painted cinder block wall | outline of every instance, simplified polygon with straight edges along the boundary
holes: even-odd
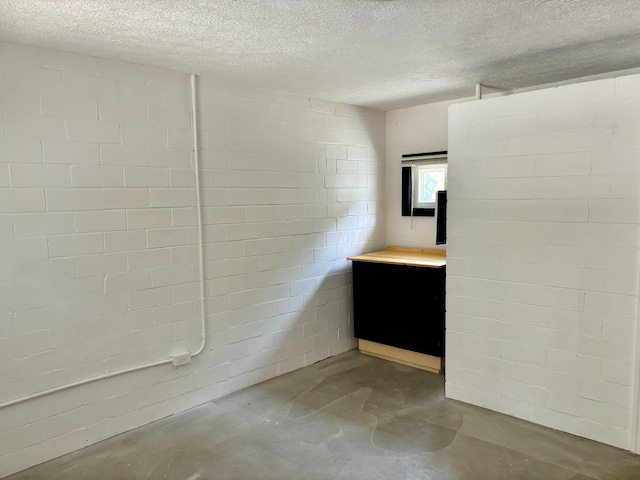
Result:
[[[449,183],[447,264],[447,396],[626,449],[630,448],[631,418],[638,295],[640,227],[640,75],[631,75],[454,105],[449,109]]]
[[[104,59],[0,43],[0,402],[122,368],[167,358],[170,354],[199,347],[198,261],[189,77],[185,74]],[[348,256],[384,247],[385,113],[258,89],[221,86],[201,78],[199,104],[207,337],[205,351],[184,367],[160,366],[93,383],[0,410],[0,477],[267,379],[353,348]]]

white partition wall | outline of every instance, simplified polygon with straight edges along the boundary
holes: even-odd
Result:
[[[635,349],[638,297],[640,220],[640,75],[632,75],[459,104],[449,108],[449,184],[447,264],[447,396],[623,448],[631,448],[632,424]]]

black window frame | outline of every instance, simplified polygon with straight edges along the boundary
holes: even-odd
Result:
[[[418,208],[414,207],[412,212],[413,187],[412,178],[412,166],[404,166],[402,169],[402,189],[401,198],[402,216],[430,217],[434,217],[436,212],[436,208]],[[434,159],[447,155],[449,151],[438,151],[436,152],[429,152],[406,154],[402,155],[402,160],[409,160],[418,157],[434,157]]]

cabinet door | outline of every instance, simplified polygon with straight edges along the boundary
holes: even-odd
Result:
[[[380,343],[440,357],[444,355],[444,290],[445,268],[430,268],[363,262],[353,262],[354,325],[356,337]]]

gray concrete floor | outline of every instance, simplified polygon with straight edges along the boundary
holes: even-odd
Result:
[[[640,480],[640,457],[621,450],[475,407],[444,399],[443,377],[359,354],[352,351],[107,440],[9,477],[13,480],[40,479],[54,480],[199,479],[323,479],[536,480]]]

